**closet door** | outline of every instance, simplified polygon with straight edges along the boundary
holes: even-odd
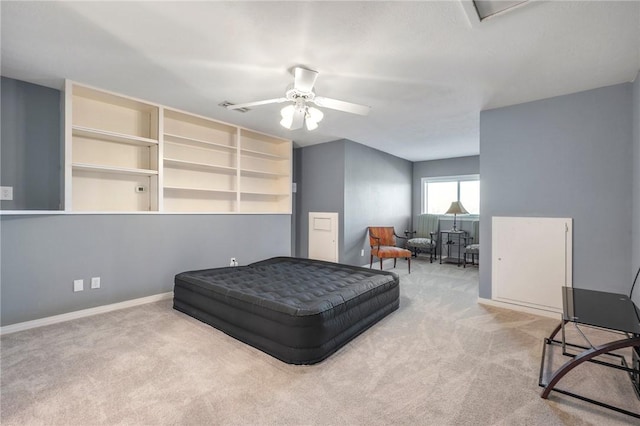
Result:
[[[493,217],[492,224],[492,295],[495,300],[556,312],[562,312],[562,303],[561,286],[572,286],[572,218],[498,217]]]
[[[339,213],[334,212],[310,212],[309,216],[308,259],[322,260],[332,262],[338,262],[339,258],[338,237],[339,239],[338,228]]]

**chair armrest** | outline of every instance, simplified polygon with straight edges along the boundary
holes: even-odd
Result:
[[[380,242],[381,238],[379,237],[375,237],[374,235],[370,234],[370,237],[374,239],[375,240],[377,240],[377,248],[379,251],[380,247]],[[373,245],[369,246],[373,249],[374,246]]]
[[[409,239],[410,238],[409,235],[414,234],[418,233],[416,232],[418,231],[411,231],[405,230],[404,233],[405,234],[405,238]]]
[[[394,236],[397,238],[403,239],[407,240],[409,238],[407,237],[403,237],[396,234],[394,230]]]
[[[396,234],[396,231],[393,231],[393,236],[397,238],[401,238],[399,239],[409,241],[409,238],[407,237],[401,237],[400,235]]]

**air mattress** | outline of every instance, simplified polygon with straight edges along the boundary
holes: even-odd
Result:
[[[175,275],[174,308],[210,325],[287,363],[294,364],[313,364],[321,361],[381,319],[399,307],[399,278],[395,273],[314,260],[285,257],[277,257],[245,266],[220,268],[186,272]]]

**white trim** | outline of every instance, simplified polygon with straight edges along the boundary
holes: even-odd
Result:
[[[517,311],[556,319],[563,314],[553,311],[546,310],[534,308],[514,303],[510,303],[489,299],[478,297],[477,301],[479,304]]]
[[[466,174],[464,175],[441,176],[431,177],[422,177],[420,180],[428,182],[439,182],[462,181],[474,181],[480,179],[480,174]]]
[[[464,175],[443,176],[429,177],[421,177],[420,186],[420,193],[421,199],[420,210],[422,214],[428,213],[427,198],[427,186],[429,183],[446,182],[457,182],[457,195],[459,201],[460,191],[460,182],[471,181],[480,181],[480,174],[466,174]],[[437,214],[442,218],[451,217],[445,213]],[[480,214],[470,214],[468,215],[474,218],[479,218]]]
[[[470,215],[458,216],[457,218],[457,222],[472,222],[480,219],[480,215],[474,215],[468,214]],[[447,220],[453,222],[453,216],[444,214],[440,214],[442,215],[438,215],[440,220]]]
[[[114,311],[173,298],[173,292],[167,292],[154,295],[102,306],[52,316],[24,322],[9,325],[0,327],[0,336],[21,331],[68,321],[87,317],[95,315]]]

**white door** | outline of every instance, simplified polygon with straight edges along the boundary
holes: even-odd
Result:
[[[494,217],[492,221],[492,293],[493,299],[550,311],[562,312],[562,286],[572,286],[572,218],[498,217]]]
[[[309,212],[309,237],[308,258],[333,262],[338,262],[338,213],[316,212]]]

